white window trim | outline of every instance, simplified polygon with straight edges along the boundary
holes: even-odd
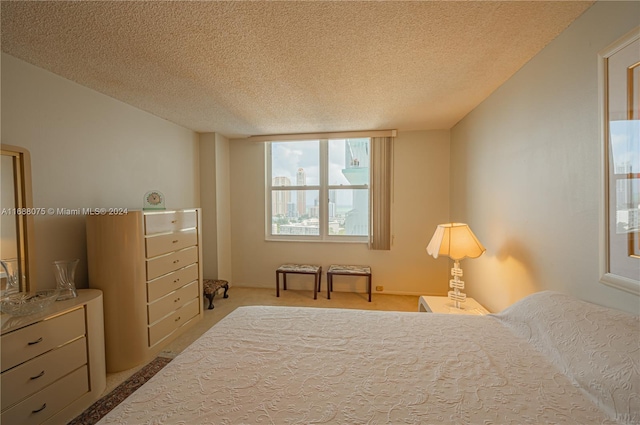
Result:
[[[371,171],[368,185],[328,185],[328,139],[355,138],[352,132],[349,137],[334,137],[335,132],[329,138],[325,132],[320,138],[290,138],[286,140],[280,140],[273,136],[269,137],[270,140],[265,143],[265,193],[265,241],[303,242],[336,243],[350,243],[369,244],[369,235],[356,236],[334,235],[328,235],[328,202],[319,202],[319,235],[271,235],[272,217],[272,199],[273,189],[277,190],[281,187],[272,185],[272,155],[271,142],[310,140],[319,140],[320,170],[320,185],[287,186],[280,189],[289,191],[302,190],[318,190],[318,197],[325,200],[329,200],[329,190],[338,189],[367,189],[369,194],[369,216],[371,212]],[[356,136],[359,137],[370,137],[369,133]]]

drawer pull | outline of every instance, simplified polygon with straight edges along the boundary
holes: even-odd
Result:
[[[180,298],[178,298],[173,301],[176,302],[180,301]]]
[[[43,337],[41,337],[36,340],[31,342],[28,342],[28,344],[29,346],[37,344],[43,341]]]
[[[30,380],[34,380],[39,378],[43,376],[45,374],[45,370],[42,370],[38,375],[30,377]]]
[[[178,242],[180,240],[173,240],[172,243],[174,243],[174,244]]]
[[[46,403],[44,403],[41,408],[34,410],[32,410],[32,413],[36,413],[40,412],[46,408],[47,407]]]
[[[172,220],[171,223],[174,224],[178,221],[176,220]]]
[[[179,260],[175,260],[174,259],[173,264],[179,263]]]
[[[180,281],[179,277],[178,279],[176,279],[175,278],[174,283],[176,283]]]
[[[176,322],[177,322],[182,318],[180,316],[176,318],[175,321]]]

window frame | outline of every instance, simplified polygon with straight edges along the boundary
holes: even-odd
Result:
[[[272,165],[272,143],[294,142],[298,140],[273,140],[265,142],[265,168],[266,172],[265,199],[265,240],[270,241],[313,242],[346,243],[369,243],[369,237],[371,230],[371,166],[369,166],[369,180],[367,184],[359,185],[329,185],[329,140],[348,140],[356,137],[318,137],[320,138],[300,141],[317,141],[319,145],[319,184],[302,186],[273,186]],[[298,191],[302,190],[309,191],[318,190],[318,199],[326,200],[326,202],[319,202],[319,235],[274,235],[271,231],[273,220],[273,194],[275,190]],[[366,235],[329,235],[329,190],[345,190],[367,189],[368,193],[368,230]],[[358,138],[369,138],[369,149],[371,149],[371,137],[367,136]]]

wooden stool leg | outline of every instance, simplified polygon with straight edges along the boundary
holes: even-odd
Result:
[[[214,309],[213,301],[215,293],[210,293],[212,294],[207,294],[205,295],[208,300],[209,300],[209,304],[208,309]]]
[[[279,291],[280,287],[279,282],[279,278],[280,272],[278,271],[276,271],[276,295],[278,298],[280,294]]]
[[[286,290],[287,290],[287,285],[286,280],[287,274],[286,272],[282,272],[283,278],[283,289]]]
[[[224,291],[223,298],[227,298],[229,297],[227,293],[229,288],[228,284],[227,284],[223,286],[225,290]]]
[[[370,275],[368,275],[368,288],[369,300],[367,301],[371,302],[372,298],[372,276]]]
[[[318,299],[317,298],[318,286],[319,279],[318,278],[318,273],[314,274],[314,300]]]
[[[327,273],[327,299],[330,299],[330,295],[332,284],[332,277],[333,277],[332,273]]]

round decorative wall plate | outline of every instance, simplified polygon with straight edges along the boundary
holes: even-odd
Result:
[[[156,190],[148,191],[144,196],[143,201],[143,210],[165,210],[165,199],[164,195],[160,192]]]

